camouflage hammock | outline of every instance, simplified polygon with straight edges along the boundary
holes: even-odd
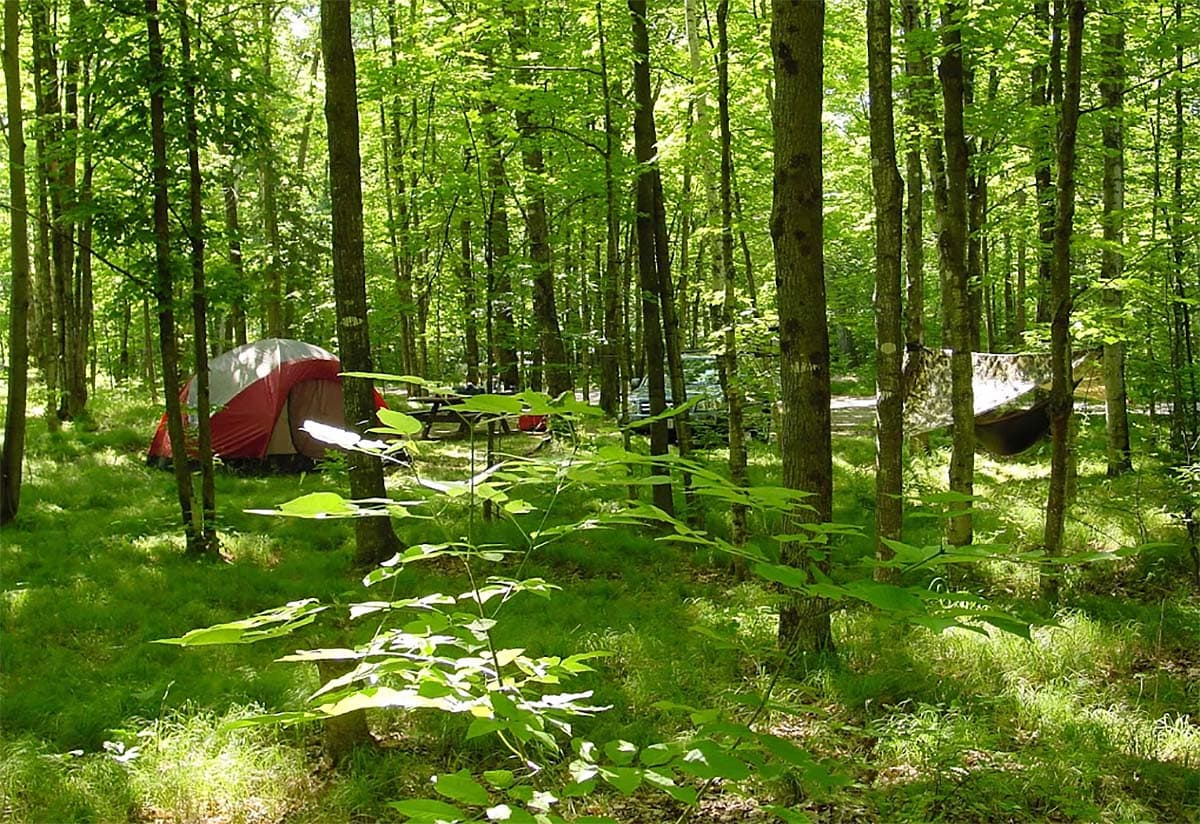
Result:
[[[1029,408],[1007,411],[1002,409],[1039,389],[1048,389],[1052,378],[1051,362],[1049,354],[993,354],[972,352],[974,403],[977,439],[989,450],[1004,455],[1016,454],[1034,445],[1048,429],[1049,419],[1045,398]],[[906,433],[915,434],[949,426],[953,421],[950,358],[950,351],[922,349],[908,353],[904,367],[905,390],[904,409],[904,425]],[[1091,356],[1086,353],[1075,360],[1072,367],[1079,366]]]

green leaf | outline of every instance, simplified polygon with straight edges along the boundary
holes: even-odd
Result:
[[[632,794],[642,782],[643,773],[641,769],[630,767],[616,767],[610,768],[600,767],[600,776],[626,795]]]
[[[423,426],[419,420],[407,414],[393,410],[382,408],[377,411],[378,419],[388,429],[406,435],[416,434],[422,430]]]
[[[783,807],[776,805],[768,805],[764,809],[781,819],[788,824],[811,824],[812,820],[810,816],[804,812]]]
[[[809,583],[807,574],[801,569],[785,565],[760,563],[754,565],[752,569],[758,575],[767,580],[782,584],[793,589],[804,589]]]
[[[423,824],[428,823],[461,821],[468,817],[457,808],[449,804],[433,799],[410,799],[402,801],[391,802],[387,805],[393,808],[413,821]]]
[[[324,518],[351,515],[358,512],[358,508],[352,504],[340,495],[330,492],[315,492],[300,497],[280,505],[278,509],[280,513],[294,517],[311,518]]]
[[[499,770],[488,770],[483,772],[483,777],[489,784],[498,789],[504,789],[512,786],[515,780],[515,775],[513,771],[501,769]]]
[[[706,780],[719,778],[734,781],[744,780],[750,776],[750,769],[743,761],[730,755],[713,741],[698,741],[690,751],[685,754],[679,768],[691,775]]]
[[[284,606],[262,612],[249,618],[190,631],[181,637],[155,640],[154,643],[193,646],[227,644],[246,644],[282,636],[313,622],[317,613],[328,608],[320,605],[314,598],[300,601],[290,602]]]
[[[906,613],[919,613],[924,611],[924,605],[920,598],[907,589],[890,584],[866,580],[848,582],[843,588],[854,597],[864,601],[884,611]]]
[[[502,415],[507,414],[520,414],[523,409],[523,403],[518,397],[490,394],[481,394],[468,397],[461,402],[449,407],[454,409]]]
[[[671,745],[660,743],[656,743],[643,749],[640,754],[640,760],[646,767],[655,767],[664,765],[671,761],[678,753],[678,748]]]
[[[528,812],[520,808],[513,808],[506,804],[501,804],[494,807],[491,807],[486,810],[486,815],[489,821],[497,821],[508,822],[511,824],[536,824],[536,819]]]
[[[637,751],[637,747],[630,742],[623,740],[608,741],[604,746],[604,750],[609,759],[615,764],[621,766],[627,765],[631,763]]]
[[[444,774],[435,777],[434,788],[440,794],[459,802],[479,806],[486,805],[491,801],[486,789],[475,781],[468,770],[464,769],[452,774]]]

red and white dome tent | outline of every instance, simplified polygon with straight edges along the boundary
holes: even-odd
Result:
[[[240,468],[305,469],[324,456],[329,446],[299,428],[309,420],[341,428],[345,427],[340,361],[335,355],[317,346],[289,339],[266,339],[240,346],[209,361],[209,378],[213,451],[223,462]],[[164,413],[146,456],[148,463],[171,466],[172,449]],[[181,402],[188,411],[187,432],[195,433],[196,384],[194,375],[181,390]],[[377,391],[375,395],[377,409],[387,406]],[[189,433],[188,454],[196,453]]]

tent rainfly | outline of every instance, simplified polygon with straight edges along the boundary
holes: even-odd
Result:
[[[1033,446],[1048,433],[1050,425],[1048,398],[1043,397],[1027,408],[1009,409],[1009,405],[1039,391],[1048,391],[1052,376],[1050,356],[1045,354],[999,354],[974,352],[973,357],[973,390],[976,438],[979,445],[996,455],[1005,456],[1018,454]],[[905,368],[904,427],[906,433],[915,434],[951,425],[953,421],[950,351],[922,349],[907,354]],[[1076,357],[1071,369],[1079,369],[1093,354],[1088,352]]]
[[[212,407],[211,428],[214,453],[226,464],[240,468],[305,469],[324,456],[328,446],[299,428],[310,420],[337,427],[345,427],[340,362],[336,356],[315,345],[289,339],[266,339],[241,346],[217,357],[209,362],[210,399]],[[164,413],[147,455],[147,463],[171,466],[172,449]],[[188,453],[195,455],[195,445],[190,441],[196,425],[196,383],[194,375],[181,391],[181,402],[187,410]],[[387,406],[376,391],[376,407]]]

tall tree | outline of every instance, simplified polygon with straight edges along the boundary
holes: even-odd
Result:
[[[942,11],[942,43],[945,50],[939,66],[942,89],[944,120],[943,137],[946,155],[946,202],[945,219],[939,234],[939,253],[949,280],[943,283],[943,302],[948,305],[947,328],[951,357],[953,424],[953,442],[949,474],[949,489],[960,497],[949,504],[951,514],[947,537],[951,545],[971,544],[973,527],[969,497],[973,492],[975,438],[974,421],[973,373],[969,291],[966,262],[968,153],[964,125],[963,59],[961,29],[965,22],[966,6],[964,0],[947,0]]]
[[[1073,408],[1072,398],[1073,390],[1069,329],[1072,309],[1070,245],[1074,226],[1075,200],[1075,152],[1081,93],[1082,46],[1085,7],[1084,0],[1068,0],[1066,62],[1057,164],[1057,190],[1053,277],[1050,291],[1052,379],[1050,404],[1051,436],[1051,467],[1044,536],[1045,552],[1052,557],[1061,554],[1063,527],[1066,515],[1070,425]],[[1058,578],[1055,574],[1042,575],[1042,593],[1051,601],[1058,597]]]
[[[733,258],[732,132],[730,122],[729,75],[728,0],[719,0],[717,11],[718,51],[717,55],[720,144],[720,168],[721,264],[723,271],[723,297],[722,318],[724,347],[721,373],[729,420],[729,462],[731,483],[736,487],[742,488],[748,486],[747,454],[743,416],[744,395],[738,373],[737,296]],[[747,507],[735,501],[731,507],[732,522],[731,541],[735,546],[742,546],[747,538]]]
[[[25,439],[29,346],[28,339],[28,311],[30,303],[30,263],[28,241],[25,146],[20,78],[20,44],[17,0],[5,0],[3,62],[5,76],[8,129],[8,167],[10,200],[11,284],[9,314],[9,368],[4,440],[0,466],[0,524],[9,523],[19,510]]]
[[[332,199],[332,261],[340,360],[346,372],[373,372],[366,291],[356,72],[351,35],[349,5],[339,0],[321,0],[322,53],[325,67],[325,105],[329,158],[329,182]],[[389,519],[384,516],[356,520],[356,558],[361,565],[374,565],[391,556],[399,546]],[[346,424],[361,432],[375,423],[376,415],[373,384],[369,378],[347,377],[343,381]],[[380,459],[357,452],[349,453],[350,494],[357,499],[377,499],[386,496]]]
[[[522,141],[522,159],[525,172],[526,205],[524,212],[532,268],[533,306],[536,321],[546,387],[550,394],[556,396],[571,389],[571,378],[557,310],[545,191],[546,171],[538,124],[535,117],[531,98],[534,88],[532,72],[522,65],[516,73],[516,80],[522,91],[522,100],[516,111],[516,120]],[[520,63],[528,51],[531,37],[529,20],[524,8],[518,4],[513,10],[513,31],[510,40],[515,59]]]
[[[274,142],[270,119],[264,117],[259,149],[259,170],[262,200],[263,240],[266,246],[265,285],[266,332],[268,337],[276,338],[285,336],[282,285],[282,264],[279,257],[280,242],[277,194],[279,183]],[[264,0],[261,5],[261,13],[259,37],[262,45],[263,108],[269,108],[267,93],[273,84],[276,4],[273,0]]]
[[[628,328],[621,323],[621,289],[619,265],[619,238],[618,201],[614,167],[618,141],[616,136],[607,59],[607,40],[604,28],[602,3],[598,0],[596,5],[601,85],[604,110],[605,237],[605,255],[602,282],[603,303],[602,340],[599,353],[600,367],[600,407],[610,415],[622,414],[621,405],[623,396],[621,359],[619,354],[626,348],[621,344]]]
[[[824,272],[822,130],[824,0],[773,0],[771,41],[774,63],[774,191],[770,231],[774,246],[781,360],[781,444],[783,486],[810,494],[791,516],[797,524],[829,522],[832,516],[832,456],[830,402],[830,360]],[[829,602],[822,598],[797,595],[782,606],[779,627],[779,647],[791,654],[833,650]],[[809,577],[829,562],[815,559],[806,545],[786,542],[781,549],[784,562],[808,571]],[[800,527],[786,531],[801,533]]]
[[[1102,298],[1113,333],[1102,349],[1106,407],[1106,448],[1108,476],[1115,477],[1132,469],[1125,371],[1125,352],[1123,308],[1124,298],[1120,282],[1123,273],[1124,179],[1125,160],[1124,141],[1125,27],[1122,12],[1112,3],[1100,22],[1102,69],[1100,89],[1105,109],[1103,127],[1104,163],[1103,170],[1103,226],[1105,245],[1101,261]]]
[[[210,418],[209,379],[207,333],[207,295],[205,273],[205,229],[203,209],[203,182],[200,166],[200,141],[196,110],[198,73],[191,49],[191,25],[186,0],[179,0],[181,53],[184,75],[184,101],[186,137],[189,173],[189,238],[192,273],[193,347],[195,362],[195,394],[197,405],[197,449],[201,475],[200,543],[196,548],[212,558],[218,557],[220,549],[216,528],[215,483]]]
[[[875,212],[875,279],[876,435],[876,557],[881,561],[890,560],[895,554],[884,542],[901,539],[902,513],[903,390],[902,385],[901,281],[903,185],[897,168],[892,86],[892,20],[890,0],[868,0],[867,37],[870,135]],[[876,569],[876,577],[882,580],[894,577],[883,566]]]
[[[164,95],[166,72],[159,14],[158,0],[145,0],[145,8],[149,54],[149,73],[153,190],[153,220],[155,244],[155,288],[165,404],[174,473],[188,553],[203,553],[201,535],[195,523],[193,493],[179,382],[179,358],[174,306],[174,288],[171,255],[170,210],[168,189],[169,175]]]
[[[634,90],[637,109],[634,122],[635,156],[639,165],[636,194],[636,229],[638,268],[645,353],[651,416],[659,416],[666,408],[666,356],[661,312],[663,303],[659,270],[656,255],[655,211],[655,187],[657,168],[654,162],[657,151],[651,90],[648,37],[645,0],[628,0],[633,32]],[[656,506],[668,513],[674,513],[673,498],[669,470],[657,465],[653,470],[657,480],[653,489],[653,499]],[[657,457],[668,453],[667,420],[659,419],[651,423],[650,454]]]

